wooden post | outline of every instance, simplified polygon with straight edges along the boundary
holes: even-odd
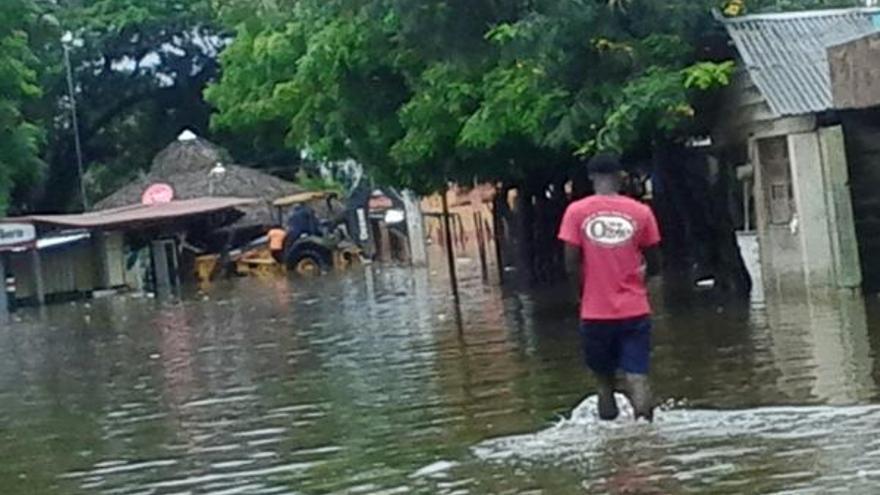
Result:
[[[180,251],[176,240],[170,241],[171,251],[171,266],[173,271],[171,274],[172,287],[175,295],[179,297],[181,293],[180,262],[178,254]]]
[[[36,246],[30,249],[31,257],[31,262],[33,273],[35,295],[38,305],[42,306],[45,305],[45,289],[41,259],[40,253]]]
[[[0,323],[6,324],[9,320],[9,303],[7,293],[7,280],[5,264],[5,254],[0,251],[0,278],[2,278],[2,286],[0,286]]]
[[[459,213],[456,217],[458,223],[459,237],[459,242],[462,250],[466,250],[468,243],[467,234],[464,225],[464,220]]]
[[[493,202],[492,214],[493,226],[492,230],[494,236],[495,252],[497,264],[499,283],[503,285],[504,281],[504,265],[502,251],[503,234],[502,229],[503,222],[501,218],[501,214],[498,207],[498,200],[507,200],[497,198]]]
[[[392,261],[392,252],[391,239],[389,229],[385,222],[380,220],[377,224],[379,247],[379,260],[382,262],[388,262]]]
[[[485,238],[483,228],[482,216],[479,212],[475,211],[474,214],[475,234],[477,239],[479,259],[480,258],[482,278],[484,282],[488,282],[488,273],[487,258]]]
[[[445,241],[447,253],[448,266],[453,295],[457,308],[460,303],[459,289],[455,264],[455,256],[452,235],[451,217],[450,215],[447,194],[448,196],[448,187],[443,192],[442,198],[443,216],[444,221]]]

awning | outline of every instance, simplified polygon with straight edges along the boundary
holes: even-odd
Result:
[[[92,212],[82,214],[60,215],[32,215],[23,217],[3,219],[2,222],[28,223],[48,227],[74,229],[97,229],[132,226],[150,223],[155,223],[190,216],[200,215],[213,213],[253,204],[256,200],[239,198],[209,197],[187,200],[173,201],[168,203],[152,205],[136,205]]]
[[[77,232],[64,235],[48,237],[39,239],[36,243],[37,250],[44,250],[56,248],[77,243],[89,239],[92,235],[87,232]],[[28,251],[31,248],[22,247],[13,249],[10,251],[17,253]]]

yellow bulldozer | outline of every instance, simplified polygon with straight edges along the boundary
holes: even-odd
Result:
[[[257,239],[246,246],[230,254],[236,275],[243,276],[272,277],[293,273],[302,276],[313,276],[333,270],[345,270],[361,263],[363,259],[362,251],[358,245],[350,240],[345,229],[336,217],[345,210],[333,192],[312,191],[281,198],[273,202],[279,219],[283,219],[289,211],[299,205],[307,205],[318,212],[323,219],[319,234],[312,233],[294,238],[289,235],[285,242],[280,261],[270,251],[267,236]],[[209,280],[218,267],[219,255],[210,255],[197,258],[196,269],[199,280]]]

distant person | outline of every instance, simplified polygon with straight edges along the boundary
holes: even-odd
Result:
[[[313,209],[307,205],[300,203],[295,208],[288,221],[288,233],[294,242],[304,236],[318,236],[321,234],[319,221]]]
[[[267,235],[268,239],[269,249],[273,258],[279,263],[283,263],[284,257],[284,249],[287,233],[279,224],[270,229]]]
[[[646,265],[646,256],[653,257],[661,238],[655,217],[649,207],[619,193],[623,179],[623,167],[615,155],[603,154],[592,158],[587,167],[596,194],[571,204],[565,213],[558,238],[566,243],[566,258],[569,269],[576,269],[580,278],[580,331],[586,364],[595,373],[599,386],[599,415],[602,420],[616,420],[619,412],[614,396],[616,390],[623,391],[632,404],[637,418],[653,420],[653,406],[648,377],[651,351],[651,313],[645,281],[646,266],[657,266],[655,262]]]

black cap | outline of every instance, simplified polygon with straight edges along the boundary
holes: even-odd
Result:
[[[591,158],[587,165],[588,174],[617,174],[624,170],[619,158],[617,155],[609,153],[600,153]]]

